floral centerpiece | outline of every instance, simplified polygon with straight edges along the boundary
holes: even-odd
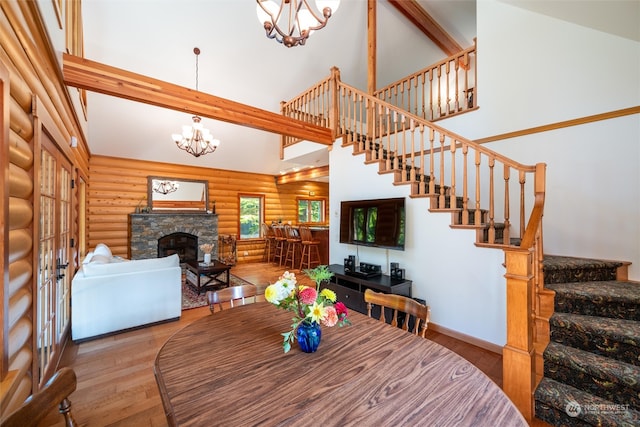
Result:
[[[268,286],[265,290],[265,299],[278,307],[293,312],[291,330],[282,334],[284,338],[283,343],[284,353],[290,351],[292,342],[297,339],[303,351],[312,352],[317,348],[321,335],[320,324],[328,327],[349,325],[348,310],[342,302],[338,302],[335,292],[326,288],[320,289],[321,283],[328,280],[334,275],[325,264],[312,269],[304,270],[304,273],[316,283],[315,287],[306,286],[297,284],[297,280],[294,273],[286,271],[275,283]],[[313,331],[308,333],[308,328],[313,328]]]

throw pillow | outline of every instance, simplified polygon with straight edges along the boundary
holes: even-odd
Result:
[[[94,255],[102,255],[106,256],[110,258],[112,257],[112,253],[109,247],[103,243],[99,243],[96,247],[94,251]]]

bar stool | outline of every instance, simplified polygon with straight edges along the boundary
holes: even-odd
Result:
[[[279,225],[272,226],[274,234],[275,243],[274,254],[274,258],[273,263],[277,262],[279,265],[283,265],[286,245],[287,241],[284,233],[283,227]]]
[[[307,226],[300,226],[299,229],[301,240],[301,244],[302,250],[300,264],[300,270],[302,271],[305,264],[307,269],[311,269],[315,266],[320,265],[321,262],[319,248],[320,240],[314,240],[310,228]]]
[[[296,256],[300,256],[301,252],[301,239],[297,228],[291,226],[285,223],[284,229],[284,233],[286,237],[286,248],[284,266],[295,270],[296,262]]]
[[[263,261],[267,262],[271,262],[275,258],[275,254],[276,244],[275,235],[272,228],[266,223],[262,223],[261,228],[262,234],[265,240],[265,248],[263,256]]]

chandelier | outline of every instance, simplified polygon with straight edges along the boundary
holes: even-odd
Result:
[[[153,190],[154,192],[165,195],[174,192],[178,190],[179,184],[175,181],[162,180],[164,181],[154,181]]]
[[[304,45],[308,37],[316,30],[322,29],[327,23],[329,19],[338,8],[341,0],[315,0],[316,10],[309,5],[309,0],[257,0],[257,5],[256,9],[259,21],[263,24],[268,38],[274,39],[288,47],[293,47],[299,45]]]
[[[193,124],[182,126],[182,134],[172,134],[173,140],[179,148],[197,157],[214,152],[218,147],[220,143],[219,139],[215,139],[208,129],[204,128],[201,122],[201,117],[196,115],[192,117]],[[193,51],[196,56],[196,91],[198,91],[198,57],[200,53],[200,49],[195,47]]]

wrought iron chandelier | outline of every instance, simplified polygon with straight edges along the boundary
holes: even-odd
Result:
[[[196,157],[214,152],[218,147],[220,143],[219,139],[215,139],[208,129],[204,128],[201,122],[201,117],[194,115],[192,118],[193,124],[182,126],[182,134],[173,134],[172,137],[178,148],[186,151]],[[195,47],[193,51],[196,56],[196,91],[198,91],[198,57],[200,53],[200,49]]]
[[[268,38],[274,39],[288,47],[304,45],[309,36],[315,31],[325,27],[329,19],[338,8],[341,0],[315,0],[316,10],[309,5],[309,0],[278,0],[257,0],[257,5],[256,9],[259,21],[263,24]]]
[[[154,192],[165,195],[177,191],[179,188],[179,184],[175,181],[164,180],[162,181],[154,181],[153,190]]]

